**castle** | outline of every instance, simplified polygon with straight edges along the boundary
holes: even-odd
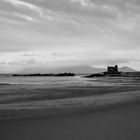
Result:
[[[107,72],[110,73],[117,73],[118,71],[118,66],[116,65],[113,67],[108,66],[107,68]]]
[[[122,73],[118,70],[118,66],[116,64],[114,67],[110,66],[107,67],[107,71],[106,71],[102,73],[98,73],[87,76],[85,77],[98,77],[111,76],[120,76],[121,74]]]
[[[116,76],[120,74],[121,72],[118,71],[118,66],[116,64],[114,67],[110,67],[110,66],[107,67],[107,71],[103,73],[105,74],[104,75],[112,76]]]
[[[119,77],[140,77],[140,72],[135,71],[133,72],[122,72],[118,70],[118,66],[116,64],[114,67],[110,66],[107,67],[107,71],[100,73],[98,73],[86,76],[87,77],[102,77],[107,76],[114,77],[112,76]]]

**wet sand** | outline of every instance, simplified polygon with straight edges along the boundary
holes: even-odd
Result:
[[[133,140],[131,139],[140,140],[140,135],[139,131],[140,129],[140,86],[132,87],[76,87],[56,89],[52,89],[28,87],[19,87],[7,86],[1,88],[0,93],[1,100],[0,101],[0,139],[5,140],[86,140],[103,140]]]
[[[76,115],[62,116],[50,118],[34,120],[22,121],[17,121],[5,123],[1,123],[0,128],[0,139],[3,140],[87,140],[130,140],[134,139],[135,140],[139,140],[140,138],[140,132],[139,134],[140,126],[140,105],[134,105],[134,106],[115,108],[117,109],[110,109],[102,111],[90,113]]]
[[[27,89],[23,89],[19,86],[16,90],[15,88],[11,89],[6,88],[2,91],[1,89],[0,98],[0,121],[28,119],[43,118],[47,117],[71,114],[76,114],[84,112],[85,113],[92,112],[104,109],[112,108],[113,107],[117,107],[121,105],[125,106],[129,104],[136,104],[140,102],[140,91],[139,87],[84,87],[70,88],[64,87],[66,88],[49,89],[45,88],[39,89],[33,88]]]

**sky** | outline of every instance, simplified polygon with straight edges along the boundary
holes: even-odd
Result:
[[[40,69],[75,66],[86,65],[94,67],[105,67],[109,65],[129,66],[138,70],[140,70],[140,0],[0,0],[0,73],[12,73],[24,71],[35,68]]]

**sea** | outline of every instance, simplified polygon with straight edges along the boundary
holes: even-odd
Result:
[[[104,77],[90,78],[86,78],[85,75],[70,76],[64,77],[46,76],[25,76],[27,77],[22,76],[18,76],[4,75],[0,75],[0,85],[38,85],[48,87],[52,87],[75,86],[122,86],[127,85],[131,86],[140,85],[140,77]]]

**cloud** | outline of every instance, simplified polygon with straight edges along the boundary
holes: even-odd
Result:
[[[7,58],[3,55],[1,55],[1,59],[2,64],[10,66],[15,65],[15,67],[22,67],[21,63],[26,63],[28,67],[28,62],[38,66],[40,62],[40,64],[48,64],[49,66],[56,65],[54,66],[65,65],[83,65],[87,64],[96,66],[105,64],[105,65],[118,63],[121,64],[134,64],[138,63],[140,50],[139,51],[140,38],[139,40],[140,32],[140,4],[139,0],[129,0],[125,1],[119,0],[0,0],[0,54],[8,54]],[[15,60],[14,57],[19,58],[19,60]],[[9,65],[4,62],[10,62]]]
[[[89,2],[88,0],[70,0],[73,2],[78,3],[82,6],[84,7],[89,6],[88,3],[89,5],[88,1]]]
[[[113,0],[106,1],[102,0],[96,1],[98,0],[82,0],[84,1],[78,0],[51,0],[43,1],[45,0],[39,1],[25,0],[23,1],[29,2],[40,7],[44,10],[48,10],[54,13],[57,13],[57,15],[52,22],[48,25],[48,22],[47,24],[48,28],[51,24],[51,30],[53,27],[53,31],[57,33],[67,35],[71,35],[75,34],[75,36],[79,35],[80,36],[85,35],[84,38],[87,34],[87,37],[91,36],[95,34],[101,36],[104,34],[104,36],[109,35],[110,37],[114,35],[118,37],[118,38],[122,38],[125,37],[128,32],[131,32],[128,34],[133,34],[133,30],[137,27],[138,28],[139,23],[139,19],[138,14],[140,11],[136,11],[136,4],[131,2],[133,4],[131,5],[130,6],[130,1],[126,2],[125,2]],[[84,2],[88,5],[85,7],[83,7],[78,4]]]
[[[13,14],[15,17],[20,18],[24,20],[31,21],[35,21],[35,19],[29,16],[23,14],[17,13],[13,13]]]
[[[100,17],[100,16],[102,17],[107,16],[107,17],[109,16],[113,18],[113,16],[111,15],[115,14],[115,13],[117,9],[114,7],[105,6],[101,5],[97,5],[89,0],[54,0],[38,1],[29,0],[25,0],[23,1],[29,2],[35,5],[39,5],[38,6],[43,8],[45,9],[49,9],[50,11],[59,12],[62,14],[67,14],[72,16],[77,15],[85,16],[85,18],[90,16],[90,17],[94,18],[95,16]]]
[[[15,6],[25,8],[27,8],[36,12],[41,16],[42,16],[42,13],[40,8],[32,4],[19,0],[5,0],[8,2],[14,5]]]

